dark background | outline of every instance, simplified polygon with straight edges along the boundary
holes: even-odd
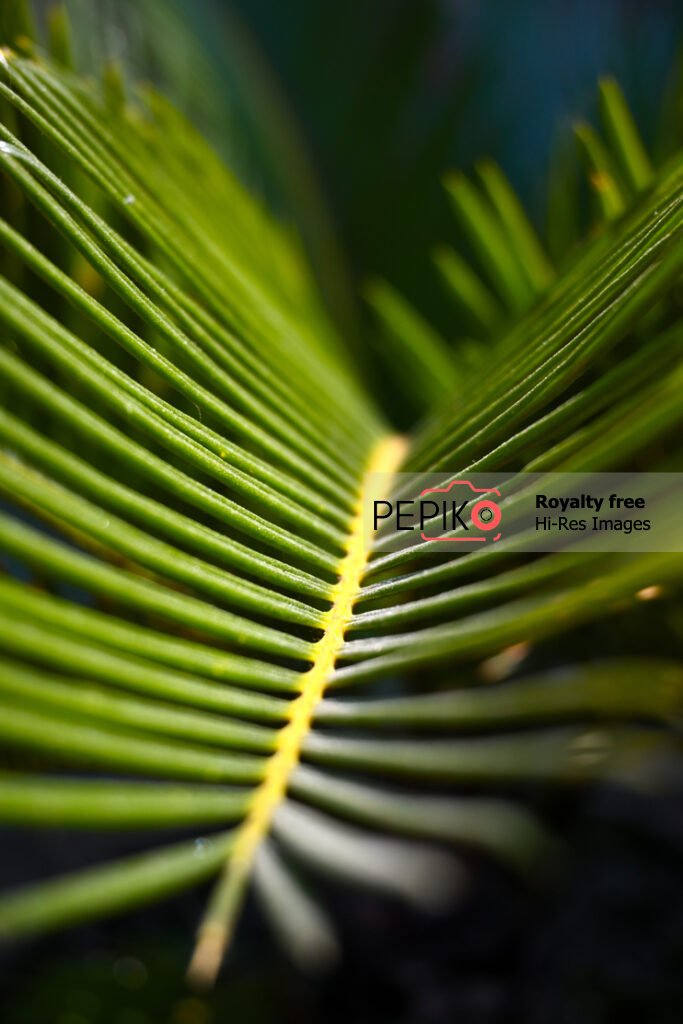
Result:
[[[367,276],[382,275],[401,288],[450,337],[459,333],[442,301],[428,258],[435,243],[457,239],[439,184],[440,174],[454,165],[468,170],[481,154],[496,157],[522,195],[539,228],[543,228],[548,168],[574,117],[594,115],[596,78],[606,72],[618,76],[648,144],[666,150],[658,123],[683,27],[683,4],[672,2],[524,0],[238,0],[234,3],[158,0],[75,4],[81,60],[96,64],[103,50],[119,53],[132,70],[164,83],[256,191],[302,231],[332,311],[357,346],[365,344],[365,312],[355,297]],[[681,792],[637,796],[604,785],[583,796],[532,794],[546,816],[563,832],[573,853],[561,878],[549,890],[522,884],[492,863],[472,860],[472,885],[463,905],[437,920],[421,920],[383,899],[336,889],[323,893],[344,938],[344,961],[328,978],[307,980],[290,967],[253,906],[247,909],[238,941],[214,994],[205,998],[188,994],[182,976],[205,892],[193,892],[165,905],[26,945],[5,956],[2,1024],[272,1024],[321,1021],[366,1024],[609,1024],[627,1021],[678,1024],[682,1017],[683,907]],[[7,879],[50,875],[150,845],[148,836],[100,837],[6,833],[0,836],[0,865]],[[604,647],[606,636],[598,630],[565,643]],[[674,653],[675,639],[662,632],[662,653]],[[648,634],[660,628],[653,610],[651,621],[638,623]],[[196,40],[183,34],[182,23],[190,24]]]
[[[571,121],[595,114],[596,81],[601,74],[613,74],[620,80],[648,145],[667,145],[658,135],[660,104],[672,72],[683,25],[683,5],[677,2],[604,0],[378,0],[367,2],[330,0],[239,0],[232,6],[269,67],[270,97],[249,98],[249,78],[240,76],[243,99],[253,122],[266,128],[277,112],[274,96],[292,113],[296,126],[291,132],[308,155],[355,283],[373,274],[387,277],[430,314],[434,307],[428,254],[435,243],[456,237],[439,182],[443,172],[454,166],[468,171],[480,156],[492,156],[500,162],[542,230],[545,214],[545,184],[553,154],[569,140]],[[284,202],[305,227],[311,214],[294,183],[288,180],[286,160],[262,161],[282,187]],[[199,34],[220,65],[221,31],[210,34],[207,26],[225,24],[226,4],[216,3],[211,21],[201,16],[202,5],[189,4]],[[447,333],[449,327],[442,314],[440,324]]]

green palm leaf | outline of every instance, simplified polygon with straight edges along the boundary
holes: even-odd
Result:
[[[528,871],[559,848],[523,805],[494,791],[541,779],[570,786],[601,775],[630,780],[646,758],[675,747],[672,730],[683,692],[682,668],[658,657],[606,660],[504,681],[509,668],[529,644],[624,610],[681,582],[680,556],[545,555],[531,560],[510,542],[451,561],[435,561],[425,545],[398,553],[363,538],[361,506],[371,472],[623,468],[647,456],[652,469],[680,467],[681,327],[672,293],[683,268],[683,166],[679,160],[654,173],[615,84],[602,86],[607,145],[581,128],[581,143],[605,218],[587,245],[555,269],[498,167],[483,163],[477,186],[460,176],[446,181],[457,218],[477,258],[473,268],[452,249],[437,254],[444,281],[481,334],[466,364],[404,299],[379,282],[367,292],[385,335],[387,359],[398,362],[423,413],[408,438],[393,433],[324,309],[298,243],[244,191],[179,115],[154,94],[129,109],[108,107],[104,92],[44,59],[4,50],[0,73],[2,208],[0,479],[0,550],[12,570],[0,579],[0,737],[13,756],[0,781],[0,819],[10,824],[89,828],[179,827],[227,830],[4,895],[0,901],[0,936],[15,936],[121,910],[218,875],[192,964],[193,977],[206,981],[218,970],[252,877],[274,926],[301,959],[325,958],[336,948],[331,925],[291,871],[291,861],[431,907],[462,884],[462,866],[428,841],[478,847]],[[495,682],[483,687],[474,664],[484,658]],[[464,787],[459,796],[436,791],[442,783]]]

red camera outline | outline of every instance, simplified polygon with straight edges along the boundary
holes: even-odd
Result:
[[[447,493],[454,487],[458,485],[467,485],[473,493],[492,493],[501,498],[500,490],[493,487],[475,487],[469,480],[454,480],[446,487],[441,488],[437,487],[426,488],[420,493],[421,498],[430,493]],[[467,543],[486,542],[489,538],[484,536],[470,537],[448,537],[444,536],[430,537],[421,532],[421,540],[429,542],[454,542]],[[482,506],[489,508],[494,507],[498,513],[498,518],[488,527],[478,523],[477,528],[485,530],[493,529],[499,524],[502,512],[494,502],[483,500],[473,506],[471,516],[473,520],[475,512]],[[495,542],[502,536],[500,532],[490,539]]]

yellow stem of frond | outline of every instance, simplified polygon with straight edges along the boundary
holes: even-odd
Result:
[[[215,909],[201,929],[189,972],[193,980],[203,985],[210,984],[218,970],[230,938],[230,920],[239,906],[258,847],[269,831],[274,813],[286,795],[289,779],[299,761],[303,743],[311,728],[314,711],[334,670],[367,563],[370,548],[364,527],[364,510],[369,477],[377,473],[394,475],[406,453],[407,443],[403,436],[391,435],[379,441],[371,453],[363,480],[354,516],[347,539],[345,554],[339,566],[339,579],[332,592],[332,605],[325,615],[323,636],[314,646],[311,666],[299,679],[299,696],[291,702],[288,712],[289,721],[278,734],[275,752],[268,761],[263,780],[254,794],[248,815],[238,830],[222,884],[223,891],[214,902]]]

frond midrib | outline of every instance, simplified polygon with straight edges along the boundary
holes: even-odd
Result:
[[[364,514],[368,481],[378,473],[386,474],[388,480],[396,473],[406,453],[407,441],[402,436],[389,434],[376,443],[369,457],[346,542],[345,553],[338,568],[338,581],[333,590],[332,604],[324,617],[324,633],[313,647],[310,668],[299,677],[298,696],[290,703],[287,723],[277,735],[275,751],[267,762],[262,780],[252,797],[248,814],[237,830],[223,876],[219,881],[200,930],[197,944],[189,971],[193,978],[204,984],[213,980],[220,966],[230,935],[230,929],[241,904],[257,850],[269,832],[274,815],[285,797],[290,777],[299,762],[304,742],[310,731],[315,710],[335,669],[370,553]]]

